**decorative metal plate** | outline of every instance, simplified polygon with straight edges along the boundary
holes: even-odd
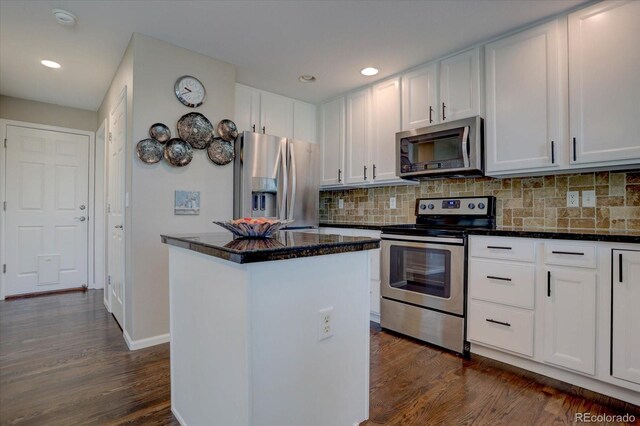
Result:
[[[166,143],[171,137],[171,132],[169,128],[165,124],[161,123],[155,123],[150,127],[149,132],[149,136],[162,144]]]
[[[207,148],[207,152],[209,159],[213,162],[218,165],[224,165],[228,164],[234,160],[235,155],[234,148],[231,142],[225,141],[219,138],[215,138]]]
[[[191,145],[192,148],[197,149],[205,149],[214,137],[213,132],[213,127],[210,121],[203,115],[199,113],[193,112],[184,115],[179,120],[177,124],[178,133],[179,137]]]
[[[138,157],[144,162],[150,164],[158,163],[163,157],[163,147],[161,143],[155,139],[144,139],[139,141],[136,148]]]
[[[193,160],[193,151],[190,145],[185,141],[179,138],[173,138],[166,143],[164,149],[164,157],[167,162],[176,167],[182,167],[187,165]]]
[[[231,120],[227,119],[222,119],[216,127],[216,131],[219,137],[225,141],[232,142],[237,138],[238,134],[237,127],[235,123]]]

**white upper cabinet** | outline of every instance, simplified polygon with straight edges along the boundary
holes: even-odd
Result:
[[[371,89],[367,88],[347,95],[346,102],[346,128],[347,132],[346,141],[346,172],[345,181],[347,184],[367,182],[371,176],[371,172],[368,166],[368,143],[371,136],[370,122],[371,110]]]
[[[293,107],[293,122],[294,126],[293,131],[293,138],[310,142],[316,142],[316,107],[312,104],[295,100]]]
[[[260,91],[244,85],[236,84],[235,93],[235,116],[234,121],[236,124],[239,132],[248,131],[255,132],[259,129],[260,111]]]
[[[402,130],[408,130],[427,126],[438,122],[439,118],[438,113],[437,74],[438,68],[436,63],[432,64],[407,73],[402,76]]]
[[[481,47],[441,60],[439,77],[440,83],[440,122],[450,121],[479,115],[483,115],[481,102],[482,86]]]
[[[311,142],[316,142],[316,107],[311,104],[260,90],[240,84],[236,84],[235,93],[235,121],[239,132],[248,131],[260,133],[265,133],[281,137],[294,138]]]
[[[609,161],[622,161],[636,164],[640,159],[640,51],[639,41],[640,1],[606,1],[569,14],[569,59],[571,162],[576,164]]]
[[[341,97],[332,101],[326,103],[319,106],[319,141],[322,153],[321,158],[321,185],[325,186],[338,185],[344,183],[344,152],[345,130],[345,98]]]
[[[486,77],[486,118],[485,122],[486,136],[486,173],[491,176],[529,170],[552,170],[564,161],[566,109],[566,25],[563,20],[558,19],[489,44],[485,47]]]
[[[401,127],[401,101],[400,78],[396,77],[377,84],[373,86],[372,105],[372,117],[371,121],[372,133],[369,150],[369,162],[371,166],[371,178],[376,182],[394,180],[398,179],[396,175],[396,145],[395,136]]]
[[[266,92],[261,92],[260,127],[259,132],[277,136],[289,138],[293,137],[293,99]]]

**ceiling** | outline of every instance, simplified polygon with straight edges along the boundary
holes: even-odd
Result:
[[[0,4],[0,94],[92,110],[99,107],[133,32],[139,32],[210,56],[237,65],[237,82],[314,103],[480,42],[533,22],[576,7],[586,0],[473,0],[381,1],[363,0],[341,1],[215,1],[93,0],[25,1],[3,0]],[[51,13],[52,8],[64,8],[76,14],[80,20],[74,28],[64,27],[56,23]],[[63,64],[60,70],[50,70],[39,64],[41,59],[51,59]],[[363,77],[358,71],[368,65],[381,69],[376,77]],[[302,74],[311,74],[317,77],[316,83],[300,83],[297,77]],[[172,58],[158,58],[159,65]]]

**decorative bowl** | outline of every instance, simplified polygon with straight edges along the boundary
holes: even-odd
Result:
[[[282,227],[294,221],[292,220],[278,220],[263,218],[246,218],[230,221],[214,221],[213,223],[227,229],[235,235],[240,237],[259,238],[268,238],[278,231]]]

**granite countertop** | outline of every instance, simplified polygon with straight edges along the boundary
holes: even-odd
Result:
[[[368,224],[340,223],[320,223],[318,227],[341,228],[366,229],[373,230],[381,230],[382,227],[391,225],[387,224],[374,224],[366,223]]]
[[[597,230],[593,229],[575,230],[561,230],[545,228],[505,227],[498,227],[495,229],[473,229],[467,230],[467,235],[481,235],[532,238],[554,239],[567,240],[600,241],[605,242],[632,243],[640,244],[640,231],[611,230]]]
[[[299,232],[281,232],[275,234],[272,238],[258,239],[236,238],[230,232],[171,235],[162,235],[161,239],[163,243],[191,250],[240,264],[316,256],[376,249],[380,246],[380,239],[364,237],[355,237]]]

